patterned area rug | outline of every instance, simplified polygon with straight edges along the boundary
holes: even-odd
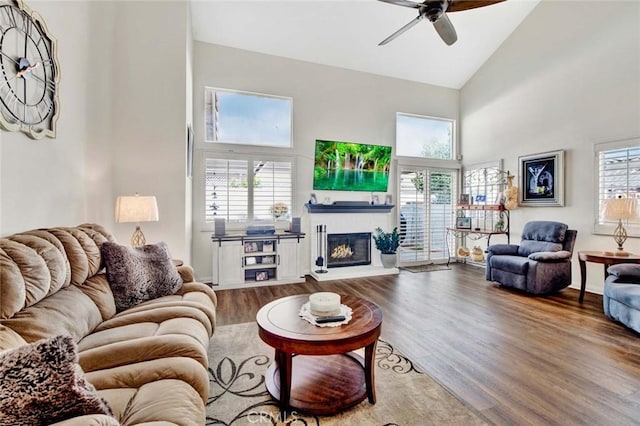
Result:
[[[294,426],[321,425],[325,426],[354,425],[486,425],[483,421],[448,392],[428,376],[416,370],[412,362],[383,340],[379,340],[375,358],[375,375],[377,403],[371,406],[366,399],[343,413],[333,416],[314,416],[294,412],[283,423],[278,420],[279,411],[275,400],[266,391],[264,373],[273,360],[273,349],[262,342],[258,336],[255,322],[217,327],[209,348],[209,372],[211,387],[210,395],[207,405],[207,425],[239,426],[244,425],[289,425]]]
[[[425,272],[439,271],[446,270],[450,270],[451,268],[444,264],[430,264],[426,265],[421,265],[401,267],[400,269],[406,270],[414,273]]]

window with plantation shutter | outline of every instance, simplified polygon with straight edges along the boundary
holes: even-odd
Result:
[[[282,162],[255,160],[253,163],[254,177],[254,188],[253,192],[254,208],[254,218],[265,219],[285,220],[290,218],[292,186],[291,177],[291,162]]]
[[[210,222],[217,218],[222,218],[229,222],[244,222],[255,219],[289,220],[291,216],[292,198],[292,161],[259,160],[250,158],[240,159],[207,158],[205,162],[206,166],[205,193],[205,220]]]
[[[603,212],[607,200],[615,198],[633,198],[640,202],[640,138],[597,144],[593,147],[595,152],[597,196],[595,207],[595,233],[611,234],[616,224],[605,219]],[[637,215],[624,224],[629,235],[640,236],[640,219]],[[636,212],[640,213],[639,206],[636,206]]]

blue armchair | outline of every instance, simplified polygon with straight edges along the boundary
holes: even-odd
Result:
[[[545,294],[557,291],[571,285],[571,258],[577,234],[577,230],[569,230],[567,225],[559,222],[547,221],[532,221],[525,224],[522,234],[522,239],[520,245],[510,244],[498,244],[489,246],[487,250],[486,271],[486,280],[498,283],[503,286],[519,289],[532,294]]]
[[[609,267],[607,271],[609,275],[605,280],[603,298],[603,303],[604,313],[609,317],[640,333],[640,265],[634,264],[617,264]]]

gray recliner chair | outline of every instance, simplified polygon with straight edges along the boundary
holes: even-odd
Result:
[[[510,244],[498,244],[489,246],[487,250],[486,269],[486,279],[498,283],[503,286],[519,289],[532,294],[545,294],[557,291],[571,285],[571,258],[577,234],[577,230],[569,230],[567,225],[563,223],[550,221],[532,221],[525,224],[522,234],[522,239],[520,245]]]
[[[604,313],[609,317],[640,333],[640,265],[634,264],[617,264],[609,267],[607,271],[609,275],[604,282],[603,303]]]

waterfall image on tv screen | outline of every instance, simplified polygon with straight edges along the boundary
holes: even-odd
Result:
[[[391,161],[391,146],[372,145],[344,142],[316,140],[314,162],[314,175],[313,190],[320,190],[364,191],[375,192],[387,192],[389,173]]]

